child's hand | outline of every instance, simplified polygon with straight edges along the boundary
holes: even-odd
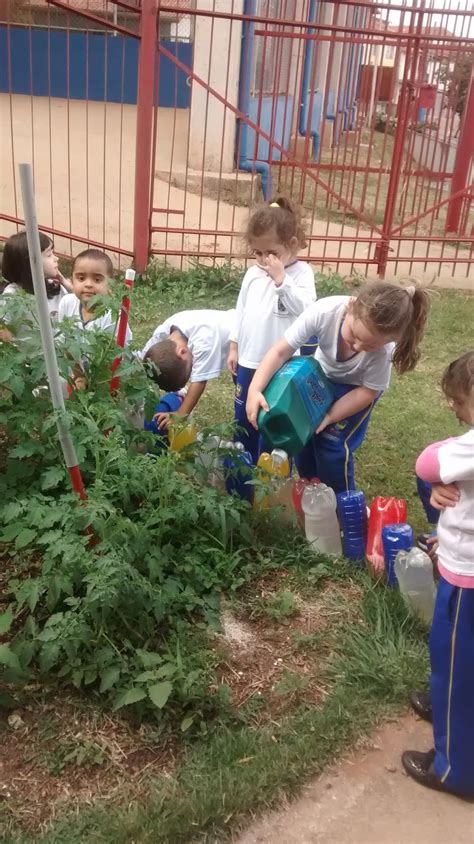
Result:
[[[457,485],[454,483],[446,484],[440,483],[432,484],[432,490],[430,500],[431,505],[436,509],[441,510],[445,509],[447,507],[455,507],[459,500],[460,494]]]
[[[171,414],[168,412],[162,412],[155,414],[153,418],[156,423],[159,430],[163,433],[167,432],[169,427]]]
[[[231,347],[228,354],[227,363],[227,367],[233,376],[236,376],[237,372],[238,357],[238,353],[237,348],[233,348]]]
[[[324,429],[330,425],[333,421],[330,414],[328,413],[327,413],[320,424],[317,428],[315,432],[317,434],[321,433]]]
[[[258,391],[254,392],[249,391],[246,406],[246,410],[247,418],[256,430],[258,430],[257,419],[260,408],[267,412],[269,408],[268,404],[265,399],[263,393]]]
[[[74,292],[73,291],[73,286],[71,280],[64,277],[58,269],[56,276],[56,280],[70,293]]]
[[[273,280],[276,286],[280,287],[284,280],[286,273],[284,260],[285,262],[287,256],[283,253],[280,259],[270,253],[266,260],[265,269],[268,274]]]

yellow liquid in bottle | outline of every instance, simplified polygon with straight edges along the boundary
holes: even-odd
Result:
[[[170,450],[178,452],[187,446],[195,442],[197,437],[197,429],[192,423],[184,427],[178,426],[172,422],[170,422],[168,433]]]

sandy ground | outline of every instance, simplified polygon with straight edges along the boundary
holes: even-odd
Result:
[[[303,797],[254,823],[242,834],[233,839],[233,844],[352,844],[471,844],[474,840],[474,804],[449,795],[425,789],[407,777],[403,771],[400,758],[402,751],[406,749],[428,750],[432,745],[431,726],[408,714],[400,722],[384,726],[365,747],[357,750],[307,787]]]
[[[83,240],[92,239],[109,245],[114,261],[120,263],[114,246],[131,251],[133,247],[133,225],[136,107],[128,105],[0,94],[0,213],[22,217],[22,206],[17,163],[29,160],[33,166],[39,223],[75,235],[74,239],[55,237],[58,252],[73,254],[83,247]],[[208,196],[193,192],[186,180],[188,151],[188,111],[159,108],[157,112],[157,134],[155,152],[154,207],[169,210],[154,212],[153,226],[170,228],[182,226],[192,231],[188,233],[153,233],[154,248],[186,252],[244,253],[239,237],[213,234],[217,230],[241,233],[244,229],[249,210],[224,201],[218,189],[207,190]],[[429,253],[440,257],[440,265],[413,264],[411,276],[429,283],[473,289],[474,279],[467,280],[467,263],[453,265],[449,260],[457,254],[453,246],[432,243]],[[350,257],[366,258],[373,253],[374,245],[357,243],[354,253],[353,243],[328,243],[314,242],[311,247],[312,254],[330,256],[339,260],[324,262],[327,269],[338,269],[343,275],[351,271]],[[311,227],[313,235],[341,236],[341,225],[314,220]],[[426,256],[427,243],[400,244],[400,256]],[[410,276],[410,263],[388,264],[386,278]],[[228,187],[249,180],[249,174],[240,173],[226,175]],[[0,234],[7,237],[17,229],[13,224],[0,220]],[[345,224],[343,231],[345,237],[355,237],[367,233]],[[361,274],[374,275],[375,267],[358,264]],[[170,262],[180,266],[182,258],[178,255],[169,257]],[[199,184],[202,173],[195,172],[192,179]]]

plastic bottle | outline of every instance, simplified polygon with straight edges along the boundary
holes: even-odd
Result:
[[[433,565],[427,554],[414,546],[409,552],[399,551],[395,559],[395,572],[402,595],[410,606],[421,615],[427,624],[431,623],[436,595],[436,588],[433,575]]]
[[[289,493],[286,494],[284,503],[280,499],[280,493],[284,484],[285,480],[289,478],[290,472],[290,466],[288,456],[285,451],[278,449],[274,449],[270,455],[268,452],[262,452],[257,463],[257,470],[256,474],[258,479],[269,486],[268,494],[264,494],[261,489],[257,491],[254,501],[254,506],[258,509],[267,509],[272,506],[276,506],[282,502],[286,508]]]
[[[233,454],[225,456],[223,460],[223,465],[226,491],[230,494],[234,494],[250,503],[253,503],[254,493],[254,484],[248,482],[253,480],[254,474],[254,468],[252,456],[249,452],[238,449],[233,449]]]
[[[343,551],[345,557],[360,564],[364,563],[368,528],[367,507],[364,493],[359,490],[351,490],[337,494],[337,512],[342,533]]]
[[[195,442],[197,438],[197,429],[193,423],[190,423],[183,427],[182,425],[177,425],[171,418],[170,422],[168,432],[170,450],[178,452],[187,446]]]
[[[384,558],[387,581],[389,586],[395,586],[397,582],[394,566],[397,553],[402,550],[409,551],[413,546],[414,539],[412,527],[404,522],[400,524],[386,525],[382,528],[382,540],[384,552]]]
[[[296,513],[298,520],[302,527],[304,527],[304,513],[302,507],[302,496],[307,486],[320,483],[320,479],[315,477],[309,480],[308,479],[298,478],[293,479],[291,483],[292,489],[292,505],[295,513]]]
[[[307,443],[334,400],[333,389],[320,366],[313,357],[296,357],[284,364],[274,375],[264,392],[265,398],[269,406],[269,411],[260,411],[258,418],[258,423],[261,434],[273,447],[283,449],[290,455],[297,454]]]
[[[366,556],[374,572],[378,575],[382,574],[385,570],[382,538],[382,529],[384,525],[406,522],[407,512],[407,506],[405,500],[392,497],[385,497],[377,496],[372,502],[370,510],[366,551]]]
[[[336,513],[336,496],[333,490],[321,482],[317,485],[308,485],[303,492],[302,501],[302,506],[305,516],[305,529],[306,537],[315,552],[334,554],[340,554],[342,550],[339,524]]]

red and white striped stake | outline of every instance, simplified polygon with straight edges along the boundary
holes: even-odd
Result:
[[[73,489],[82,501],[87,498],[74,446],[66,416],[62,386],[55,351],[53,333],[48,307],[36,211],[31,164],[23,163],[19,167],[24,214],[31,271],[38,314],[42,345],[52,403],[55,411],[58,434],[63,454]]]
[[[130,308],[130,297],[126,294],[122,300],[121,310],[119,319],[116,342],[119,348],[124,348],[125,344]],[[114,393],[118,388],[120,381],[119,377],[113,375],[121,361],[121,357],[119,356],[114,359],[112,366],[112,378],[110,384],[110,393]],[[133,289],[135,277],[135,271],[132,269],[127,269],[125,277],[125,283],[131,292]]]

